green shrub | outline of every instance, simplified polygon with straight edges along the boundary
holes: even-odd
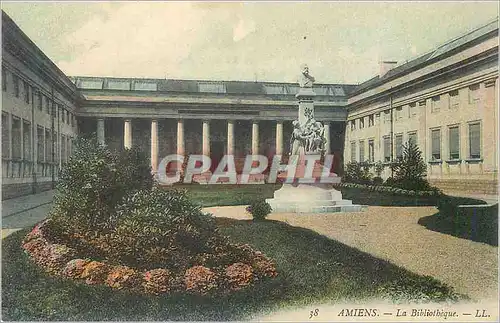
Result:
[[[250,213],[251,213],[255,221],[256,220],[263,220],[271,213],[272,209],[270,205],[264,200],[258,200],[253,202],[248,206],[246,210]]]
[[[56,236],[70,240],[72,235],[82,236],[86,240],[90,240],[101,234],[109,232],[112,228],[110,220],[115,213],[117,207],[131,191],[139,189],[152,189],[153,179],[147,158],[136,149],[126,150],[120,153],[113,153],[106,147],[99,144],[95,138],[88,139],[80,138],[75,142],[75,149],[69,160],[61,171],[54,200],[54,205],[49,215],[51,228],[49,230]]]
[[[412,190],[429,190],[431,187],[426,178],[426,172],[427,166],[417,145],[416,145],[411,141],[409,141],[403,145],[403,156],[393,164],[394,172],[394,181],[395,186],[405,189]]]
[[[104,255],[110,261],[148,269],[164,267],[174,270],[182,270],[195,263],[197,254],[214,252],[208,240],[218,233],[212,216],[202,213],[200,207],[190,201],[184,191],[155,189],[151,191],[142,190],[128,196],[124,202],[118,208],[112,219],[114,229],[105,238],[99,247],[104,249]]]
[[[382,182],[384,182],[382,178],[378,176],[377,176],[373,178],[373,184],[376,185],[380,185],[384,183]]]
[[[371,174],[369,170],[370,169],[370,165],[366,163],[360,163],[353,161],[355,162],[349,162],[346,166],[343,179],[346,182],[364,184],[371,184]]]

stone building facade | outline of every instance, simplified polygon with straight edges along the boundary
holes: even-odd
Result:
[[[96,133],[98,140],[115,150],[137,145],[151,157],[153,170],[167,154],[203,154],[211,156],[215,163],[225,154],[232,154],[238,160],[249,154],[261,154],[272,158],[275,154],[288,155],[292,120],[297,118],[297,83],[155,79],[95,77],[67,77],[2,11],[2,199],[50,188],[56,183],[58,171],[71,153],[73,138],[82,133]],[[399,156],[401,143],[412,137],[423,151],[428,167],[428,178],[437,185],[469,188],[475,186],[496,193],[498,125],[498,20],[402,65],[384,64],[380,75],[360,85],[342,84],[315,84],[315,118],[326,126],[327,152],[335,154],[334,172],[341,173],[342,164],[351,160],[374,162],[378,160],[389,162]],[[387,153],[387,137],[391,138],[389,148],[392,153]]]
[[[428,166],[427,175],[430,182],[445,190],[468,191],[477,193],[496,194],[498,186],[498,31],[498,19],[467,34],[446,43],[432,51],[396,67],[394,62],[385,62],[381,64],[380,75],[359,85],[348,99],[348,113],[344,152],[346,161],[369,162],[381,161],[388,165],[402,154],[402,144],[412,139],[420,149]],[[382,177],[390,177],[390,168],[386,167]]]

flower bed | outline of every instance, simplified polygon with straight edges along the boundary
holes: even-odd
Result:
[[[23,241],[23,248],[33,261],[47,272],[51,274],[91,284],[105,285],[111,288],[119,290],[128,290],[139,293],[157,295],[178,292],[184,292],[201,295],[224,293],[245,288],[262,279],[275,277],[277,273],[274,263],[261,253],[254,250],[248,245],[231,245],[231,250],[221,250],[219,255],[208,255],[200,257],[200,264],[189,267],[184,271],[175,273],[165,268],[157,268],[146,270],[133,268],[119,264],[112,264],[104,261],[91,259],[80,259],[78,250],[62,244],[53,243],[44,231],[49,219],[36,225]],[[228,259],[240,259],[228,265],[217,265],[217,261],[213,261],[214,267],[209,267],[209,258]]]

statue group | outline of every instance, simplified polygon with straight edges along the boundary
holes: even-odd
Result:
[[[305,109],[304,116],[308,119],[302,124],[297,120],[293,121],[293,130],[290,145],[290,155],[300,155],[300,149],[303,148],[305,154],[315,154],[322,153],[325,148],[326,139],[324,135],[324,128],[322,124],[314,119],[313,107],[309,109]],[[298,81],[300,88],[312,88],[315,80],[309,73],[308,65],[303,65],[301,69],[302,72]]]

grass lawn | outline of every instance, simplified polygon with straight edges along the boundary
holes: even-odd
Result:
[[[282,184],[262,184],[238,185],[222,184],[212,185],[185,184],[169,187],[165,187],[165,189],[185,189],[194,202],[195,200],[204,207],[219,206],[244,205],[249,204],[256,199],[261,199],[272,198],[275,191],[280,188]],[[437,202],[437,197],[421,196],[410,196],[393,193],[372,191],[361,188],[340,188],[344,199],[352,200],[354,204],[385,206],[435,206]],[[457,204],[485,204],[485,201],[467,198],[447,196]]]
[[[115,291],[103,286],[90,286],[54,277],[49,277],[32,264],[21,248],[21,241],[28,229],[17,232],[2,241],[2,307],[4,320],[69,320],[86,321],[109,320],[177,320],[187,321],[196,320],[243,320],[285,307],[312,304],[325,301],[331,302],[380,298],[386,295],[380,290],[383,286],[403,298],[416,299],[427,297],[437,300],[462,297],[453,293],[445,286],[431,278],[419,276],[401,268],[304,228],[294,227],[278,221],[246,221],[222,218],[217,220],[222,233],[229,236],[234,242],[248,243],[276,261],[279,275],[274,280],[260,282],[256,285],[228,296],[209,298],[189,296],[141,296]],[[304,317],[296,320],[308,320],[306,312]]]

